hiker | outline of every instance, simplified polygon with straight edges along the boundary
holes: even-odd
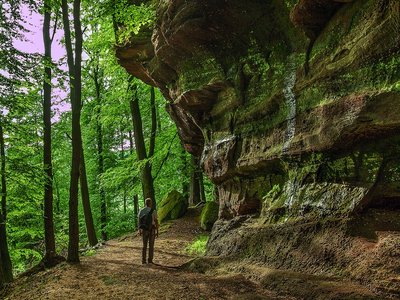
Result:
[[[152,264],[153,262],[154,250],[154,246],[155,238],[158,237],[158,219],[156,210],[153,207],[152,199],[148,197],[145,201],[145,207],[140,210],[138,214],[139,223],[139,234],[142,235],[143,240],[142,259],[142,265],[147,263]],[[147,246],[149,244],[149,252],[148,259],[146,262]]]

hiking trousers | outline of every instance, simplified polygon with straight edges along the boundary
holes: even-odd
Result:
[[[142,263],[147,263],[145,262],[152,263],[153,261],[154,252],[155,234],[155,229],[153,228],[150,230],[143,230],[142,238],[143,238],[142,260]],[[149,245],[149,247],[148,262],[146,259],[147,249],[147,245]]]

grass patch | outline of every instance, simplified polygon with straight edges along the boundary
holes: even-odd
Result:
[[[89,249],[85,251],[81,254],[84,256],[91,257],[89,256],[93,256],[98,252],[94,249]]]
[[[193,255],[201,256],[205,255],[207,242],[209,238],[209,236],[207,235],[200,235],[189,245],[185,248],[185,250],[188,254]]]

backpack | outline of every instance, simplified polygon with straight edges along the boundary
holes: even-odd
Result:
[[[151,230],[150,229],[152,225],[152,220],[153,222],[152,215],[154,210],[152,207],[151,210],[147,213],[140,217],[139,222],[139,229],[147,230]]]

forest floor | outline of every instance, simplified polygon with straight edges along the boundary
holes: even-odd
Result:
[[[81,257],[80,265],[71,265],[63,263],[54,268],[26,277],[19,277],[8,289],[5,299],[9,300],[38,299],[154,299],[289,299],[285,297],[279,297],[273,292],[264,289],[240,275],[231,275],[215,276],[182,270],[178,267],[195,257],[186,253],[185,248],[194,241],[201,232],[193,209],[189,214],[161,229],[160,235],[155,244],[155,251],[154,264],[141,265],[141,237],[136,235],[129,235],[123,238],[109,241],[97,251],[96,255]]]
[[[110,240],[92,255],[82,257],[80,265],[71,265],[63,263],[54,268],[29,276],[22,276],[16,279],[12,285],[7,288],[5,300],[44,299],[157,299],[254,299],[380,299],[375,297],[361,287],[338,283],[333,287],[339,291],[332,294],[332,284],[329,288],[330,292],[326,295],[324,289],[316,289],[317,295],[307,297],[308,282],[314,281],[302,275],[296,277],[297,288],[305,291],[300,294],[288,292],[296,286],[287,281],[288,274],[283,274],[278,280],[280,284],[272,284],[272,290],[248,279],[253,274],[241,274],[241,270],[248,270],[249,265],[244,262],[230,262],[219,264],[219,270],[213,270],[205,272],[193,272],[181,267],[192,260],[194,256],[188,254],[185,250],[200,234],[205,234],[199,228],[197,217],[198,210],[191,209],[186,216],[161,228],[160,237],[156,239],[154,264],[141,265],[141,237],[133,234],[114,240]],[[353,290],[358,288],[357,297],[341,297],[343,290]],[[264,267],[262,272],[269,271]],[[287,296],[290,294],[298,297]],[[299,281],[300,276],[304,279]],[[281,288],[283,283],[285,288]]]

